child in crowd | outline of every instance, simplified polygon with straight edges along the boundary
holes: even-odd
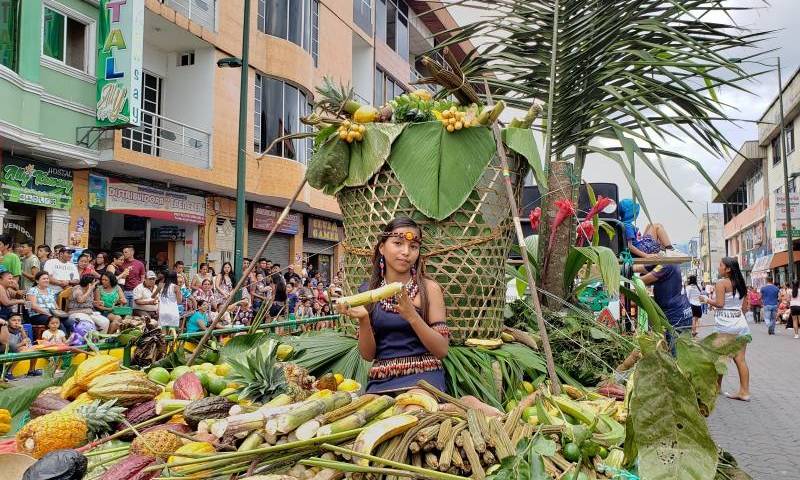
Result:
[[[640,206],[631,199],[624,199],[620,201],[618,208],[620,219],[624,226],[624,231],[626,243],[629,250],[634,256],[642,258],[652,258],[664,256],[672,257],[681,256],[686,256],[684,253],[676,251],[673,247],[672,243],[663,225],[656,223],[647,225],[643,234],[639,230],[635,223],[638,217],[640,210]],[[646,251],[653,251],[654,249],[660,253],[647,254]]]
[[[7,321],[0,319],[0,345],[2,345],[4,353],[19,353],[28,350],[32,345],[31,340],[26,333],[22,324],[22,317],[19,315],[11,315]],[[35,368],[36,359],[31,359],[29,365],[29,370],[27,374],[28,377],[39,376],[43,373]],[[13,362],[9,367],[5,376],[6,381],[16,380],[12,373],[17,362]]]
[[[66,336],[64,332],[59,329],[61,323],[60,318],[56,316],[51,316],[48,322],[47,329],[42,334],[42,338],[47,344],[54,345],[66,344]]]

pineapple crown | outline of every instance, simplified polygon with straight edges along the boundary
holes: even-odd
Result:
[[[99,400],[95,400],[88,404],[82,405],[76,409],[76,413],[85,420],[90,438],[95,439],[100,437],[112,430],[112,425],[123,421],[126,408],[122,406],[116,406],[116,399],[114,399],[103,403]]]
[[[228,359],[232,370],[231,381],[244,385],[240,391],[240,396],[257,402],[265,402],[278,395],[287,392],[290,387],[283,368],[276,358],[276,354],[278,342],[271,338],[268,342],[242,354],[238,357]]]

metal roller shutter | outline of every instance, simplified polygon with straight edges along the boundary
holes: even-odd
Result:
[[[263,255],[262,256],[270,260],[274,263],[278,263],[285,267],[289,264],[289,259],[290,243],[293,236],[277,233],[272,238]],[[256,260],[256,253],[267,237],[269,232],[249,229],[247,247],[248,254],[247,256]]]
[[[314,239],[304,238],[303,241],[303,252],[309,254],[316,254],[333,255],[336,244],[337,243]]]

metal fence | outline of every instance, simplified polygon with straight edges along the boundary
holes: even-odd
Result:
[[[199,168],[211,168],[210,149],[211,134],[168,118],[153,113],[142,111],[141,126],[137,127],[124,129],[122,133],[122,147],[142,153],[175,161]]]

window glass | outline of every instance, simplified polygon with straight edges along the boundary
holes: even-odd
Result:
[[[86,26],[78,21],[69,18],[67,19],[66,56],[65,63],[68,65],[85,72],[86,67],[85,63],[86,57]]]
[[[383,73],[380,69],[376,69],[374,75],[374,98],[373,103],[377,106],[381,106],[385,103],[384,92],[384,77]]]
[[[0,0],[0,64],[1,64],[15,71],[17,67],[19,32],[19,0]]]
[[[287,10],[288,4],[287,0],[267,0],[266,15],[266,33],[270,35],[285,39],[287,38],[287,22],[288,12]]]
[[[299,124],[298,91],[296,87],[286,84],[284,88],[284,112],[280,135],[283,136],[293,133],[297,133]],[[283,157],[293,159],[297,159],[297,151],[296,146],[292,140],[287,140],[282,142],[283,152]]]
[[[268,147],[270,143],[281,135],[281,129],[283,122],[282,114],[283,110],[283,82],[270,78],[266,80],[267,89],[265,89],[263,106],[266,118],[266,141],[263,143],[262,148]],[[268,152],[273,155],[282,155],[281,145],[276,145]]]
[[[312,21],[311,44],[311,52],[315,67],[319,66],[319,0],[312,0]]]
[[[787,154],[791,153],[795,150],[794,127],[793,122],[787,125],[785,129],[786,146],[786,150]]]
[[[396,40],[395,39],[396,46],[395,50],[400,56],[402,58],[406,60],[409,58],[409,38],[408,15],[408,5],[402,0],[398,0],[398,17],[395,34]]]
[[[266,0],[258,0],[257,13],[257,29],[263,33],[267,33],[266,28]]]
[[[43,43],[43,54],[49,57],[62,61],[64,60],[64,42],[66,23],[64,15],[45,7],[44,12]]]
[[[264,118],[262,104],[262,85],[263,77],[260,75],[256,75],[255,81],[254,94],[254,150],[257,152],[261,152],[263,147],[262,146],[262,122]]]
[[[397,12],[397,7],[394,0],[387,0],[386,17],[386,43],[391,49],[396,49],[396,34]]]
[[[376,23],[376,36],[382,40],[386,42],[387,12],[387,4],[386,0],[377,0],[376,2],[375,25]]]
[[[288,31],[288,40],[298,45],[302,45],[303,33],[303,20],[304,12],[303,3],[306,3],[302,0],[289,0]]]

